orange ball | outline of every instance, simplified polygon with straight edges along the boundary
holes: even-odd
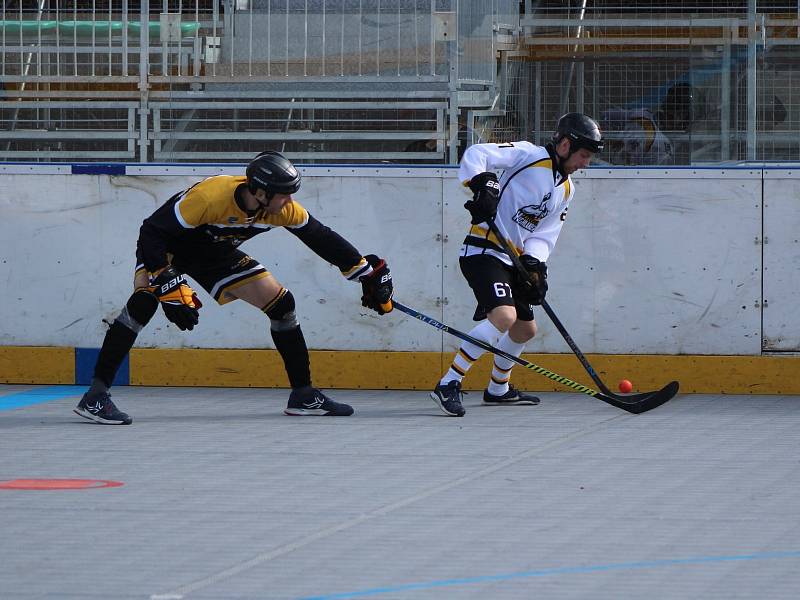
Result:
[[[633,387],[632,383],[628,380],[624,379],[619,382],[618,388],[619,387],[620,392],[625,393],[629,393],[632,391]]]

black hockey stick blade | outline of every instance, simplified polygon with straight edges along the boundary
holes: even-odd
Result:
[[[615,394],[605,394],[599,391],[596,396],[600,399],[611,405],[624,410],[633,414],[640,414],[651,410],[660,406],[670,400],[678,393],[679,385],[678,381],[672,381],[659,390],[655,391],[622,396]]]

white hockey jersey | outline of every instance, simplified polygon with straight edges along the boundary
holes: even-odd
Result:
[[[504,170],[499,180],[500,196],[495,223],[499,231],[519,254],[528,254],[546,263],[554,247],[562,227],[574,189],[571,179],[560,174],[546,148],[524,141],[499,144],[488,143],[471,145],[465,152],[460,165],[459,178],[466,186],[471,178],[482,172]],[[461,256],[486,253],[496,257],[510,265],[510,261],[486,223],[472,225],[461,249]]]

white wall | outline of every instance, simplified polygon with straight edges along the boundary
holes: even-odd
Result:
[[[550,264],[550,302],[584,352],[621,353],[761,354],[763,315],[768,347],[784,350],[800,349],[800,316],[796,310],[800,257],[798,242],[800,179],[789,170],[719,169],[593,169],[576,177],[576,196]],[[100,319],[113,320],[131,291],[135,243],[141,221],[174,192],[213,172],[240,173],[242,168],[175,166],[164,176],[165,166],[128,167],[126,176],[0,173],[0,279],[4,288],[0,308],[0,344],[97,347],[106,329]],[[364,253],[386,255],[394,273],[397,299],[462,330],[470,330],[474,299],[459,271],[456,257],[468,225],[464,193],[451,168],[303,167],[303,187],[296,197],[310,212],[354,243]],[[308,344],[315,349],[453,350],[458,340],[397,312],[382,318],[360,307],[360,286],[348,282],[286,231],[265,232],[242,246],[294,292]],[[238,301],[220,308],[202,291],[201,325],[191,333],[180,333],[159,314],[137,339],[139,346],[254,348],[272,347],[266,319],[255,309]],[[564,352],[569,350],[543,313],[539,313],[541,335],[529,345],[529,351]],[[763,279],[768,308],[762,309],[762,249],[767,270]],[[762,246],[762,225],[768,233],[768,244]],[[768,203],[762,208],[762,178]]]

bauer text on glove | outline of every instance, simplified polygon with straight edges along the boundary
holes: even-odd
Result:
[[[466,202],[464,206],[470,213],[472,218],[470,223],[475,224],[483,222],[488,222],[494,218],[497,212],[497,208],[500,190],[498,180],[496,174],[492,172],[483,172],[471,178],[468,184],[473,193],[473,199]]]
[[[192,330],[199,320],[199,314],[198,310],[202,305],[192,288],[187,284],[183,275],[175,270],[172,266],[168,266],[153,280],[150,289],[160,302],[167,319],[183,330]]]
[[[392,310],[391,298],[393,293],[393,287],[392,276],[388,266],[384,260],[374,255],[368,255],[364,257],[371,266],[373,270],[367,275],[362,276],[358,279],[362,285],[362,305],[375,311],[382,315]]]

